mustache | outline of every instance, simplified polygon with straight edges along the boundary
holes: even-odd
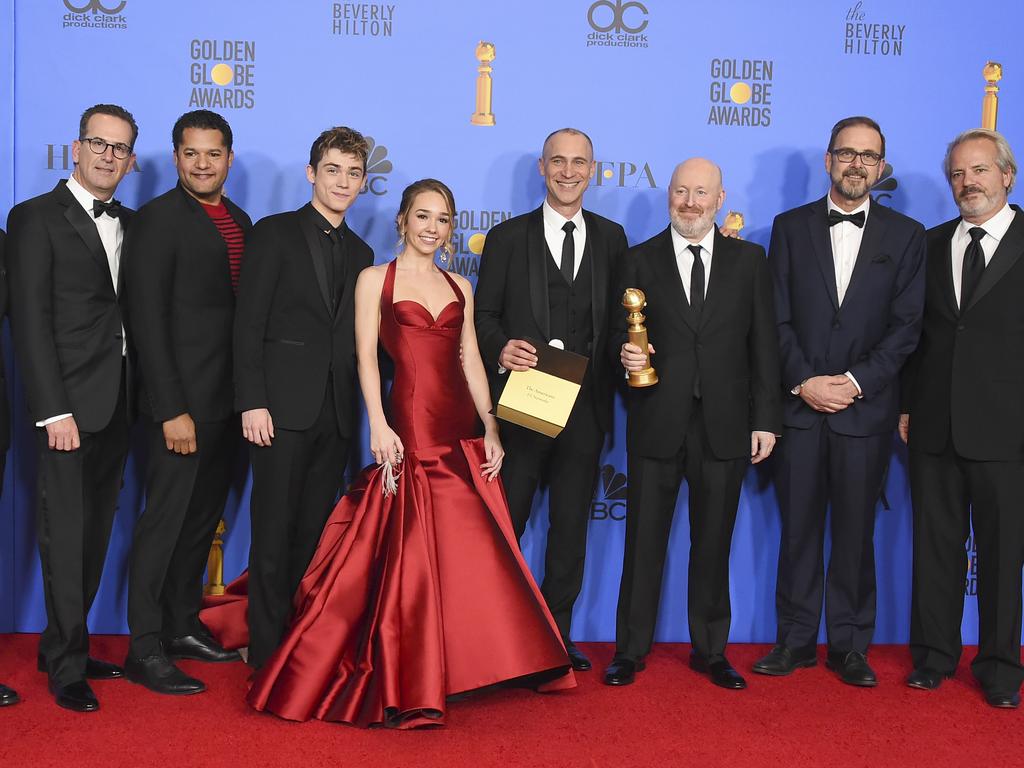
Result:
[[[703,207],[696,205],[685,205],[683,206],[678,206],[675,210],[679,213],[693,213],[702,214],[706,211]]]
[[[959,197],[962,198],[973,193],[985,194],[984,189],[979,186],[969,186],[963,188],[959,194]]]
[[[866,171],[855,169],[851,169],[843,173],[843,178],[851,177],[855,177],[862,178],[866,179],[867,175]]]

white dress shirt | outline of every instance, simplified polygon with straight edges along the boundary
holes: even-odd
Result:
[[[674,226],[670,228],[676,262],[687,300],[690,301],[690,289],[691,273],[694,261],[694,255],[688,246],[693,245],[699,245],[701,249],[701,258],[704,268],[705,275],[704,286],[704,296],[706,297],[709,284],[712,261],[715,227],[713,226],[698,243],[692,243],[677,232]]]
[[[835,211],[845,215],[863,212],[865,216],[864,227],[859,227],[848,221],[840,222],[829,227],[837,290],[838,304],[842,305],[856,263],[869,213],[870,197],[854,210],[849,212],[837,207],[830,195],[826,198],[828,211]]]
[[[585,247],[586,233],[586,224],[580,208],[570,220],[556,212],[545,199],[542,208],[545,241],[556,266],[561,270],[562,249],[566,234],[562,228],[567,221],[572,221],[576,227],[573,232],[574,244],[574,258],[573,277],[577,274],[581,264]]]
[[[960,305],[962,285],[962,271],[965,252],[971,240],[969,230],[975,226],[979,226],[985,230],[986,234],[980,241],[984,254],[986,268],[1013,220],[1015,212],[1007,203],[1001,210],[981,225],[976,225],[962,220],[954,231],[951,243],[952,278],[957,305]]]
[[[93,202],[96,198],[81,185],[72,175],[67,181],[67,188],[86,212],[95,225],[106,255],[113,288],[117,292],[119,266],[123,236],[123,228],[119,218],[110,217],[105,211],[99,218],[93,216]],[[66,412],[35,423],[38,428],[74,415]],[[126,336],[122,325],[122,355],[126,354]]]

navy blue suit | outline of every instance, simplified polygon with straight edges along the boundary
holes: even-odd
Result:
[[[775,457],[776,482],[782,525],[777,591],[778,643],[797,649],[816,644],[822,604],[824,520],[831,503],[832,553],[826,585],[826,622],[830,650],[866,652],[873,634],[875,617],[874,515],[891,452],[892,432],[898,420],[898,373],[918,342],[923,308],[926,243],[922,225],[873,201],[869,207],[861,244],[843,302],[839,302],[825,198],[781,214],[774,221],[768,262],[773,275],[783,374],[783,436]],[[863,394],[845,409],[833,414],[818,413],[790,391],[809,377],[852,373]]]

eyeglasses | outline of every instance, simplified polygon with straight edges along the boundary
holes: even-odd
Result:
[[[832,150],[832,155],[841,162],[846,163],[852,163],[858,156],[864,166],[874,166],[878,164],[882,156],[872,151],[858,151],[848,148],[840,148]]]
[[[123,143],[110,143],[99,137],[85,137],[79,140],[88,145],[95,154],[102,155],[105,153],[108,147],[112,150],[113,156],[118,159],[127,159],[132,153],[132,147]]]

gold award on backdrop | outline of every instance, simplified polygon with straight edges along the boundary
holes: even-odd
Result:
[[[476,46],[475,55],[479,63],[478,72],[476,80],[476,111],[471,117],[470,124],[485,126],[495,126],[495,119],[492,109],[492,92],[491,63],[495,58],[495,47],[493,43],[482,41]]]
[[[983,98],[982,117],[981,127],[990,130],[996,130],[997,120],[999,82],[1002,77],[1002,67],[999,63],[988,61],[983,69],[983,77],[986,81],[985,94]]]
[[[744,215],[740,212],[730,210],[725,217],[724,225],[724,229],[728,230],[738,235],[740,231],[745,225]]]

